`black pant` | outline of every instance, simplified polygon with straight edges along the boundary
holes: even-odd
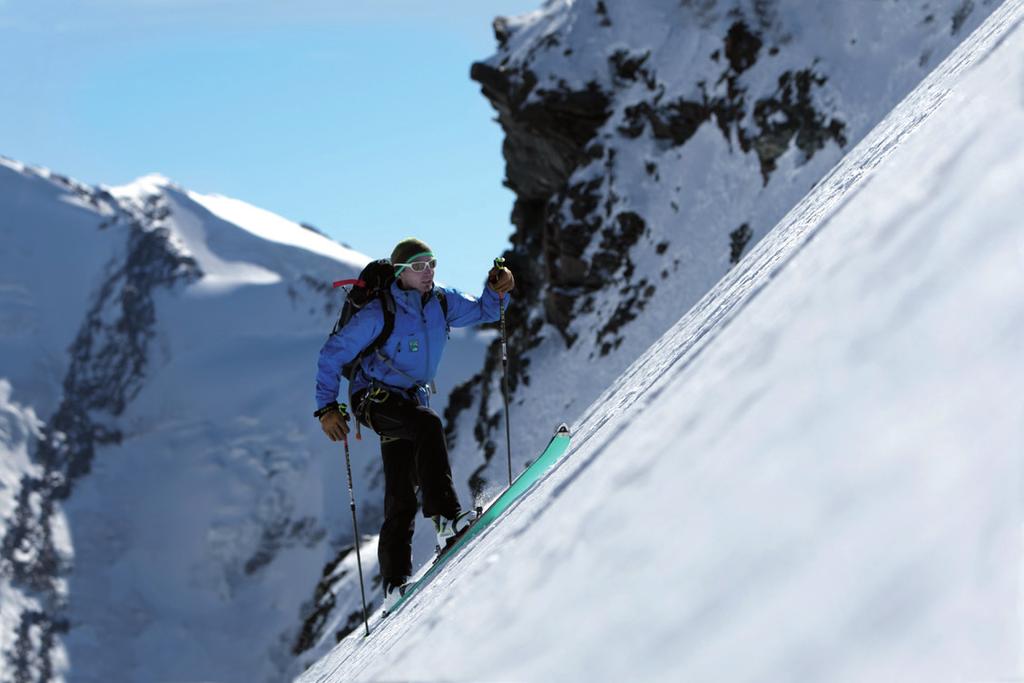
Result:
[[[381,446],[385,484],[384,522],[381,528],[378,549],[379,566],[383,580],[392,584],[401,583],[412,574],[412,542],[417,506],[417,484],[422,492],[424,517],[438,515],[454,518],[460,514],[460,506],[454,489],[443,424],[439,415],[428,407],[418,405],[399,392],[391,391],[382,401],[364,400],[365,394],[353,398],[365,423],[383,437]]]

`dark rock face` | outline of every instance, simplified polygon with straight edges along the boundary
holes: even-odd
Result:
[[[710,95],[711,86],[704,79],[695,83],[701,99],[668,98],[647,51],[616,50],[609,59],[610,85],[588,82],[583,90],[541,88],[528,63],[517,67],[474,64],[470,72],[498,112],[498,119],[505,132],[506,184],[518,194],[512,216],[516,229],[508,258],[512,267],[522,266],[525,276],[519,280],[538,285],[518,296],[516,306],[542,311],[545,320],[558,328],[568,346],[576,341],[568,329],[577,306],[588,308],[588,295],[601,289],[620,272],[629,283],[633,272],[628,252],[645,231],[645,221],[638,213],[616,211],[618,196],[605,190],[614,183],[616,150],[596,139],[598,130],[610,120],[615,91],[641,82],[652,96],[625,108],[615,128],[622,136],[633,139],[647,135],[675,147],[685,145],[703,123],[714,122],[727,142],[738,140],[743,152],[754,151],[760,160],[763,180],[766,184],[779,157],[794,143],[808,159],[830,141],[845,146],[845,123],[814,108],[812,93],[828,81],[811,68],[781,74],[776,92],[753,99],[737,79],[762,57],[765,39],[741,19],[728,27],[720,47],[709,59],[724,66],[717,83],[726,83],[724,93]],[[641,310],[646,297],[632,293],[597,337],[598,343]],[[572,181],[573,172],[590,164],[604,164],[604,173],[586,180]],[[741,125],[749,112],[753,115],[754,127]],[[595,11],[607,19],[608,11],[602,4]],[[499,42],[507,38],[507,27],[499,31]],[[598,239],[598,251],[586,256]],[[547,44],[558,44],[556,33]],[[525,309],[514,317],[525,320]],[[646,293],[648,285],[633,288]]]
[[[963,26],[974,9],[974,0],[963,0],[960,5],[954,13],[952,17],[951,35],[957,35],[961,30]]]
[[[828,79],[809,69],[795,72],[787,71],[780,77],[778,90],[769,97],[760,99],[755,104],[753,113],[758,132],[751,138],[748,133],[739,137],[745,149],[754,148],[760,160],[762,174],[765,185],[776,166],[775,161],[786,152],[792,141],[804,154],[804,161],[808,160],[831,140],[841,147],[846,147],[845,124],[836,118],[830,118],[815,109],[811,98],[812,88],[824,86]]]
[[[498,112],[499,120],[507,135],[503,148],[507,163],[507,184],[522,199],[545,199],[562,187],[569,175],[579,164],[584,146],[608,117],[609,98],[595,82],[582,91],[538,88],[536,78],[529,70],[519,73],[495,68],[482,63],[474,63],[471,69],[471,78],[481,84],[483,91]]]
[[[744,223],[735,230],[730,233],[730,264],[735,265],[739,262],[748,244],[753,236],[753,233],[748,223]]]
[[[739,82],[738,77],[757,63],[763,43],[761,37],[739,20],[728,29],[721,50],[713,52],[710,59],[720,63],[724,54],[727,67],[712,86],[726,83],[725,94],[710,95],[708,81],[698,81],[696,85],[701,92],[700,100],[681,98],[660,103],[661,96],[625,108],[625,116],[617,131],[629,138],[639,138],[649,127],[651,135],[674,146],[684,145],[704,123],[714,122],[728,143],[735,136],[743,152],[755,151],[760,161],[763,181],[766,185],[778,159],[794,142],[808,160],[830,140],[842,148],[846,146],[845,125],[842,121],[817,110],[812,99],[813,89],[823,87],[829,80],[811,67],[797,71],[786,71],[779,76],[777,91],[752,102],[747,90]],[[754,125],[750,128],[741,124],[749,112],[753,112]]]
[[[156,316],[153,295],[156,290],[194,281],[200,274],[194,260],[176,253],[160,223],[169,213],[163,196],[155,196],[142,207],[114,206],[115,216],[97,226],[105,230],[118,223],[126,228],[126,244],[123,256],[109,263],[106,277],[69,350],[71,364],[63,383],[64,395],[56,413],[48,421],[43,438],[37,443],[34,458],[43,468],[43,476],[23,478],[18,503],[0,547],[0,571],[17,586],[36,596],[44,609],[22,613],[18,639],[11,651],[4,653],[16,681],[52,680],[53,673],[53,649],[57,636],[68,629],[59,582],[70,568],[57,550],[52,533],[56,502],[69,496],[75,481],[89,472],[97,445],[121,442],[122,434],[107,421],[120,415],[142,387]],[[74,190],[95,205],[113,200],[109,194],[92,192],[76,184]]]

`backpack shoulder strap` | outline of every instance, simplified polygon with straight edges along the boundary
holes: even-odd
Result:
[[[447,298],[446,294],[444,290],[439,288],[434,288],[435,295],[439,302],[443,312],[446,320],[447,320],[448,310],[448,305]]]
[[[387,340],[394,328],[394,303],[393,299],[388,303],[382,293],[378,298],[382,317],[382,329],[370,344],[365,347],[348,363],[342,367],[342,375],[350,380],[356,368],[361,364],[363,359],[378,349]],[[350,305],[347,303],[332,334],[336,334],[351,318],[354,314]]]
[[[394,330],[394,298],[390,292],[385,291],[380,293],[381,313],[384,319],[384,326],[381,330],[380,334],[364,349],[360,355],[369,355],[381,347]]]
[[[394,327],[396,312],[396,306],[394,298],[389,290],[383,290],[379,297],[383,320],[383,326],[381,331],[371,344],[366,347],[361,355],[368,355],[378,350],[386,341],[393,331]]]
[[[448,322],[448,305],[446,293],[443,289],[435,288],[434,290],[436,298],[437,298],[441,307],[445,321],[446,329],[446,334],[450,340],[451,326]]]

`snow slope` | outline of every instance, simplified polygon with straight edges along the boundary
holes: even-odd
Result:
[[[1021,553],[1024,380],[1024,194],[1024,2],[1005,2],[775,227],[747,257],[615,382],[576,424],[573,446],[561,466],[411,604],[365,639],[354,633],[297,680],[303,683],[382,679],[746,681],[1009,681],[1021,675]]]

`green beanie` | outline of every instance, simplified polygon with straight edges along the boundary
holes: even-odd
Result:
[[[391,255],[391,262],[394,264],[406,263],[417,257],[425,255],[433,256],[432,249],[424,241],[414,238],[407,238],[398,243],[395,247]]]

